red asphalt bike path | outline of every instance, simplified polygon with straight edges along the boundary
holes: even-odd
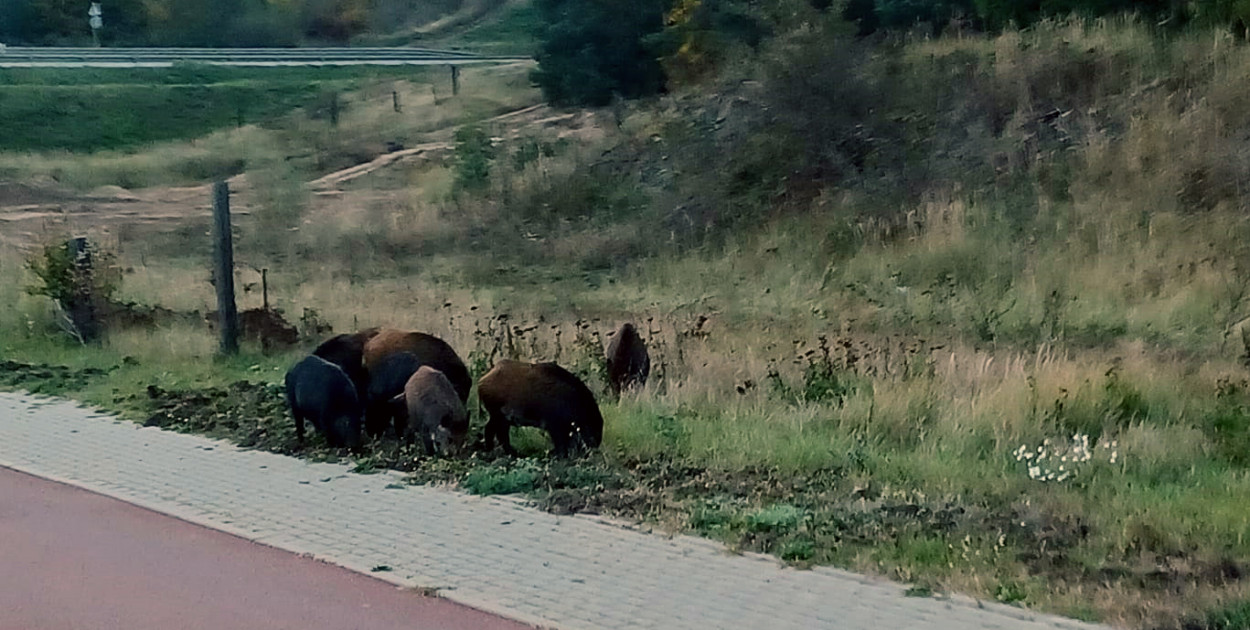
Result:
[[[517,630],[530,627],[444,600],[397,587],[374,578],[157,513],[89,491],[0,467],[0,630],[248,630],[252,629],[335,630]]]

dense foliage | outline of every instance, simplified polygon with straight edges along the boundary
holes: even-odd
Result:
[[[604,0],[581,2],[573,0],[536,0],[542,23],[540,28],[539,67],[532,76],[550,102],[563,105],[576,104],[605,105],[616,95],[629,99],[657,93],[664,88],[664,74],[655,52],[646,40],[662,30],[669,0],[643,0],[625,4]]]

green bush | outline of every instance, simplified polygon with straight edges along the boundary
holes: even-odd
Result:
[[[607,105],[614,97],[637,98],[659,93],[665,89],[665,76],[656,53],[646,42],[647,38],[661,31],[669,4],[666,0],[643,0],[625,3],[602,0],[583,2],[572,0],[537,0],[536,4],[541,20],[537,58],[539,64],[532,76],[549,102],[558,105]]]
[[[492,162],[495,156],[489,135],[481,127],[474,125],[466,125],[457,130],[455,136],[455,189],[465,191],[474,191],[483,189],[489,182]]]
[[[45,296],[53,300],[64,315],[67,331],[81,342],[97,340],[102,332],[102,319],[119,282],[114,273],[111,254],[87,243],[84,238],[79,249],[70,242],[47,244],[27,260],[26,267],[38,281],[26,289],[28,294]]]

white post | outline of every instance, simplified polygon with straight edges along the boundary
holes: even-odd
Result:
[[[103,27],[101,2],[92,2],[88,12],[89,18],[89,26],[92,28],[93,42],[94,47],[100,47],[100,29]]]

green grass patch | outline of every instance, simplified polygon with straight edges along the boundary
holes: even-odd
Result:
[[[258,70],[191,65],[165,69],[93,71],[14,69],[0,72],[0,127],[6,130],[0,138],[0,150],[15,151],[55,150],[88,151],[132,148],[159,141],[199,137],[221,128],[270,122],[294,109],[318,106],[326,93],[350,91],[365,82],[388,77],[421,77],[426,71],[380,71],[336,69],[276,69],[269,73]]]
[[[497,468],[491,467],[471,470],[460,483],[461,487],[473,494],[484,495],[509,494],[521,494],[533,492],[541,475],[529,460],[521,460],[516,465],[505,468]]]
[[[316,82],[170,86],[166,85],[130,86],[0,86],[0,125],[7,129],[0,142],[0,149],[14,151],[60,149],[76,151],[128,148],[158,141],[201,136],[221,127],[268,121],[293,109],[313,104],[324,87]]]
[[[464,44],[476,53],[501,55],[530,55],[535,51],[536,45],[535,33],[541,25],[540,17],[531,0],[524,2],[510,2],[501,12],[489,19],[481,21],[455,36],[455,42]]]
[[[1200,627],[1206,630],[1244,630],[1250,627],[1250,601],[1241,601],[1232,603],[1208,613],[1204,621],[1205,625],[1196,624],[1192,627]]]
[[[207,85],[246,82],[309,82],[328,81],[351,82],[389,78],[421,78],[431,71],[420,67],[358,66],[294,67],[234,67],[187,63],[165,68],[93,68],[88,70],[60,68],[0,68],[0,85],[80,86],[84,87],[118,85]]]

